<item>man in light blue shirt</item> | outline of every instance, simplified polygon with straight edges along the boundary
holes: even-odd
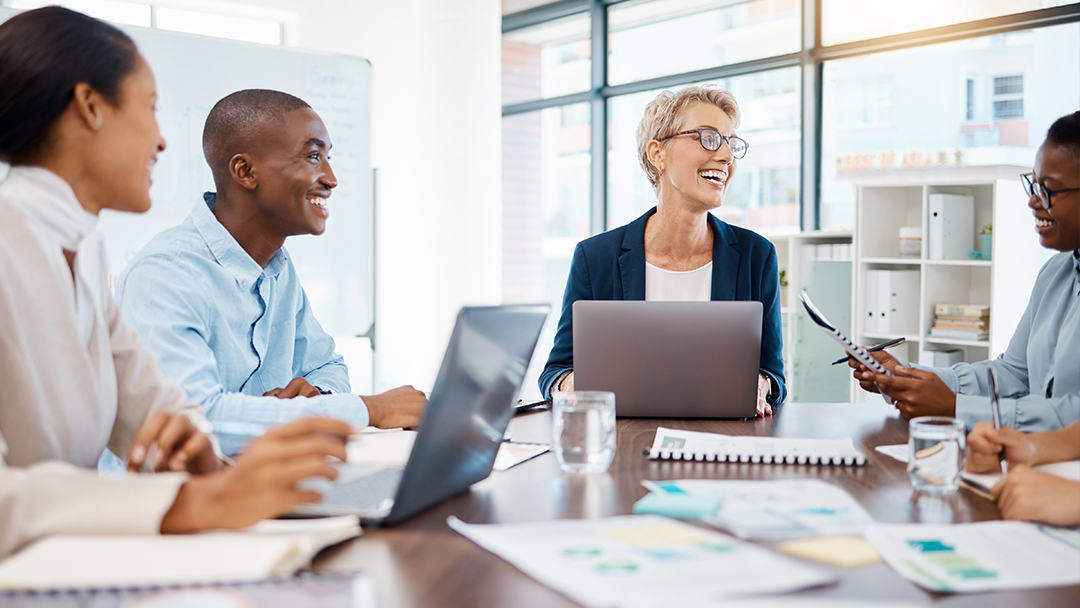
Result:
[[[354,426],[409,427],[417,424],[425,403],[424,394],[408,386],[364,398],[350,393],[347,369],[331,338],[317,322],[283,242],[290,235],[323,233],[329,213],[326,204],[337,181],[327,159],[331,140],[320,118],[303,100],[275,91],[249,90],[226,96],[210,112],[204,132],[204,152],[213,172],[218,193],[207,193],[183,223],[156,236],[142,249],[120,277],[114,294],[128,323],[134,327],[168,379],[184,388],[193,402],[200,403],[220,434],[225,453],[240,451],[246,436],[269,426],[312,414],[343,419]]]
[[[1026,310],[1005,352],[997,359],[969,364],[961,363],[948,368],[898,367],[896,359],[880,351],[873,354],[897,375],[874,374],[858,364],[855,375],[864,389],[877,392],[878,387],[895,400],[905,418],[930,415],[956,416],[971,429],[976,422],[992,420],[989,377],[991,367],[998,378],[1002,424],[1025,431],[1057,430],[1080,420],[1080,111],[1055,121],[1037,154],[1033,172],[1022,176],[1041,246],[1061,252],[1049,260],[1039,272]]]

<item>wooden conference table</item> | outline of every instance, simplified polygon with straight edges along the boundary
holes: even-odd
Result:
[[[607,474],[586,476],[562,474],[550,452],[475,484],[472,490],[392,529],[368,529],[362,537],[322,552],[313,565],[317,572],[365,572],[375,579],[380,608],[443,607],[567,607],[578,606],[447,527],[446,518],[452,514],[469,523],[503,523],[629,515],[633,504],[646,494],[640,481],[689,478],[768,479],[814,478],[838,484],[856,498],[877,522],[960,523],[1001,518],[995,504],[963,489],[950,498],[914,496],[903,464],[873,450],[875,446],[907,442],[907,423],[898,417],[892,407],[880,404],[825,404],[793,403],[774,408],[774,417],[749,421],[620,419],[617,423],[617,452]],[[737,435],[834,438],[850,436],[869,458],[864,467],[839,467],[650,461],[642,454],[653,442],[656,426]],[[841,578],[837,585],[800,592],[799,597],[891,600],[943,606],[1056,606],[1074,608],[1080,604],[1080,586],[1050,589],[966,595],[941,595],[927,592],[907,581],[882,562],[855,568],[835,568]],[[514,441],[550,443],[550,413],[545,411],[516,417],[511,423],[510,436]]]

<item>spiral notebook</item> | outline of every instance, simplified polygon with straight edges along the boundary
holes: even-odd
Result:
[[[857,449],[849,437],[834,439],[783,438],[754,436],[729,436],[720,434],[688,431],[658,427],[653,445],[646,455],[653,460],[679,460],[713,462],[735,462],[746,463],[861,466],[866,464],[866,457]]]

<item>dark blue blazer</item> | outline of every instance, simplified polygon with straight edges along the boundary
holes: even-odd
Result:
[[[645,300],[645,257],[644,239],[646,222],[656,211],[655,207],[635,221],[582,241],[576,246],[571,265],[555,340],[546,366],[539,379],[541,394],[547,396],[558,377],[573,368],[572,304],[579,300]],[[714,235],[712,291],[711,301],[760,301],[763,305],[763,324],[759,369],[773,381],[768,401],[773,405],[782,402],[786,395],[782,353],[782,332],[780,308],[778,264],[775,249],[771,242],[754,232],[727,224],[710,213],[708,217]]]

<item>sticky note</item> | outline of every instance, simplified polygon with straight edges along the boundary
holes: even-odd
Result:
[[[782,543],[778,546],[779,551],[794,556],[823,562],[845,567],[859,566],[880,561],[880,557],[871,544],[863,538],[853,537],[826,537],[813,539],[790,541]]]
[[[603,535],[631,546],[642,548],[682,545],[696,545],[706,542],[710,537],[709,533],[705,531],[692,526],[673,521],[668,523],[607,529],[599,532]]]
[[[637,514],[657,514],[680,519],[697,519],[712,515],[719,509],[722,503],[722,496],[698,496],[682,493],[650,493],[633,505],[633,512]]]

